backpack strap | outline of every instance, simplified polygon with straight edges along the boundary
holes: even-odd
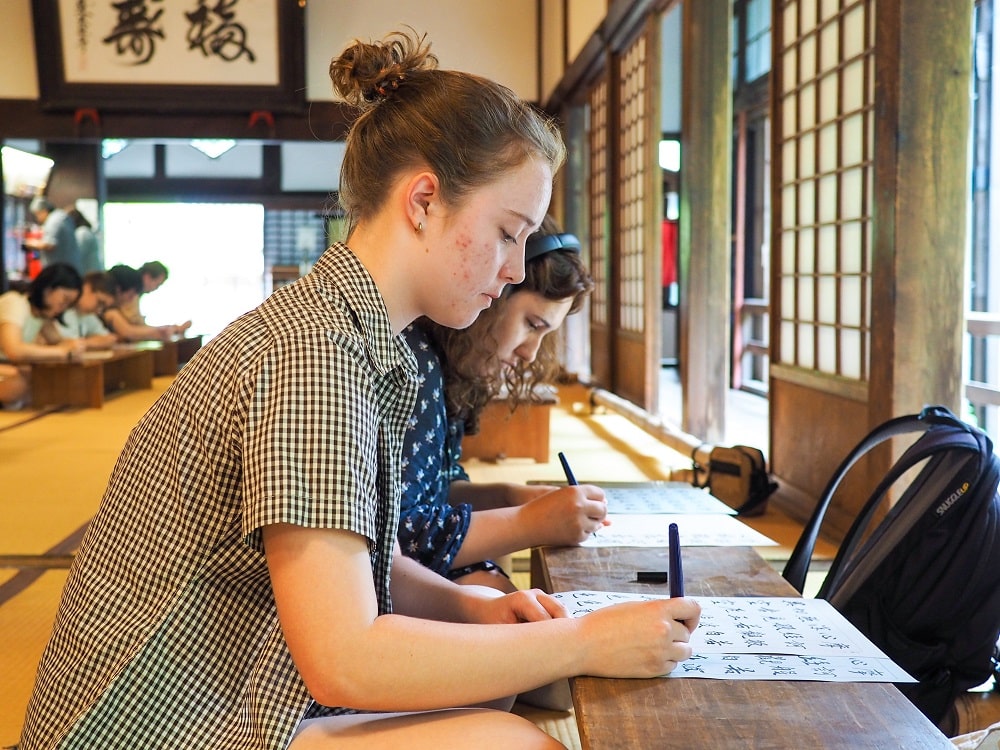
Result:
[[[806,577],[821,525],[836,490],[844,477],[854,464],[878,445],[893,437],[914,432],[925,432],[934,426],[944,424],[972,432],[969,426],[957,419],[945,406],[927,406],[918,414],[898,417],[887,421],[872,430],[852,451],[843,461],[831,477],[800,537],[782,573],[783,577],[801,593],[804,587]]]
[[[943,460],[945,452],[952,451],[961,451],[967,454],[978,455],[981,447],[974,434],[964,426],[957,434],[952,424],[947,422],[936,422],[930,425],[947,431],[940,434],[921,439],[911,445],[889,470],[872,493],[851,526],[816,597],[829,599],[836,595],[850,572],[853,555],[883,498],[896,481],[912,468],[926,459],[939,454]],[[911,518],[902,528],[908,531],[915,519]],[[872,543],[878,533],[877,529],[873,534]],[[927,466],[940,466],[939,462]]]

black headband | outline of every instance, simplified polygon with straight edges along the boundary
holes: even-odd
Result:
[[[581,249],[580,243],[575,235],[568,233],[546,234],[538,232],[529,236],[526,242],[525,255],[525,262],[528,262],[541,255],[554,250],[562,250],[570,252],[580,253]]]

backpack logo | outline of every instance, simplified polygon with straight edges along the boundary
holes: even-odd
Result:
[[[940,505],[935,510],[936,515],[940,517],[969,490],[969,483],[965,482]]]

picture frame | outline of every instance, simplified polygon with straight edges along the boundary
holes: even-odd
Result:
[[[78,110],[180,113],[193,112],[301,112],[305,110],[304,9],[297,0],[32,0],[41,109],[48,111]]]

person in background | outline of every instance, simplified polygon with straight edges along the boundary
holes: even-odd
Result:
[[[76,303],[63,314],[61,323],[56,323],[59,334],[66,339],[78,338],[83,341],[87,350],[97,350],[108,349],[116,343],[119,338],[105,327],[100,317],[104,311],[114,305],[116,288],[114,280],[110,274],[100,271],[92,271],[83,276],[81,294]]]
[[[155,326],[149,325],[144,322],[136,323],[129,320],[124,311],[133,307],[137,309],[139,296],[143,293],[143,280],[139,271],[127,265],[118,264],[107,271],[114,281],[116,287],[115,304],[104,311],[102,318],[103,325],[122,341],[130,342],[152,340],[167,341],[186,332],[191,326],[190,320],[178,325],[171,324]]]
[[[643,677],[661,676],[691,654],[689,640],[701,612],[696,601],[682,598],[625,603],[571,619],[556,599],[536,590],[502,595],[486,587],[457,586],[398,552],[401,445],[415,399],[416,362],[399,333],[421,315],[444,325],[464,327],[524,275],[524,242],[542,221],[565,150],[556,125],[502,86],[470,74],[437,69],[423,38],[398,33],[379,43],[352,42],[330,65],[335,91],[360,110],[347,136],[338,194],[347,222],[346,243],[333,243],[308,273],[229,325],[193,358],[132,430],[73,562],[26,713],[19,749],[133,747],[292,750],[495,748],[548,750],[562,745],[523,717],[476,706],[573,674]]]
[[[29,211],[36,222],[41,225],[42,238],[25,238],[23,245],[29,249],[37,252],[42,267],[56,263],[67,263],[79,271],[82,267],[82,258],[75,234],[75,227],[67,212],[54,206],[48,199],[42,196],[36,196],[29,205]]]
[[[594,284],[580,257],[580,246],[574,235],[561,233],[550,217],[541,230],[527,239],[524,282],[506,287],[504,294],[469,327],[458,331],[421,318],[403,333],[417,358],[421,376],[416,411],[407,432],[403,463],[403,492],[399,536],[402,551],[436,572],[458,582],[491,586],[508,593],[516,589],[493,559],[538,545],[576,545],[602,526],[607,512],[603,491],[591,484],[566,487],[471,483],[460,463],[462,437],[478,431],[479,418],[486,405],[505,389],[511,409],[530,398],[536,386],[553,382],[559,370],[553,339],[547,335],[558,329],[567,315],[579,310]]]
[[[146,262],[138,269],[142,277],[143,283],[143,293],[148,293],[157,290],[167,280],[169,273],[168,268],[160,261],[155,260]]]
[[[103,254],[101,250],[100,243],[91,223],[80,210],[74,207],[68,210],[68,215],[74,226],[74,233],[80,252],[80,271],[85,274],[94,271],[102,271],[104,267]]]
[[[145,324],[145,317],[142,313],[140,307],[142,295],[155,291],[165,282],[169,274],[167,267],[162,262],[154,260],[144,263],[138,269],[142,282],[142,290],[138,296],[120,309],[128,322],[137,325]]]
[[[10,291],[0,295],[0,359],[5,362],[0,383],[0,402],[7,408],[21,408],[30,394],[30,361],[66,361],[81,357],[85,348],[84,343],[76,339],[64,340],[59,334],[55,324],[63,322],[63,314],[76,303],[81,293],[82,279],[74,267],[63,263],[55,263],[46,267],[29,284],[26,292]]]

